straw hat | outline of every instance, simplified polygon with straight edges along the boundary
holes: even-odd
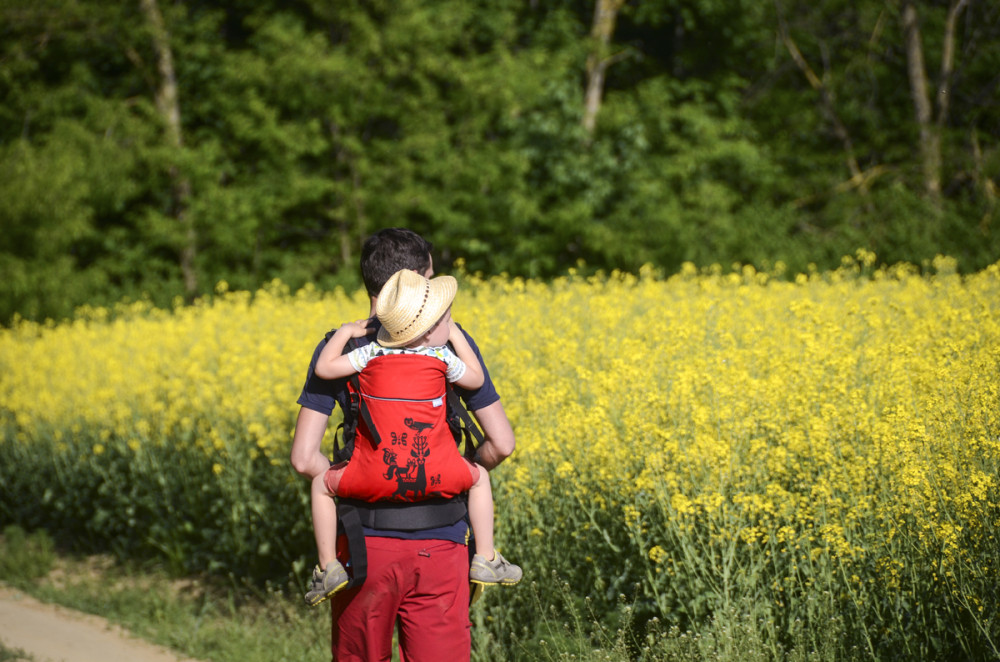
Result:
[[[377,299],[376,314],[382,325],[377,337],[379,344],[386,347],[399,347],[410,343],[426,334],[444,314],[452,303],[457,290],[457,280],[450,276],[440,276],[429,280],[413,270],[402,270],[397,272],[385,283]]]

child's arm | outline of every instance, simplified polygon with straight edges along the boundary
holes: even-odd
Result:
[[[360,320],[343,324],[334,334],[327,343],[321,353],[314,370],[315,374],[321,378],[329,380],[347,377],[357,373],[347,355],[342,352],[351,338],[358,338],[366,336],[368,320]]]
[[[449,341],[454,349],[455,353],[466,365],[466,370],[464,374],[455,384],[465,389],[474,390],[482,386],[485,378],[479,360],[465,336],[454,321],[449,320],[450,332]]]

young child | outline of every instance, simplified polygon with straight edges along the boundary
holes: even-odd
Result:
[[[466,389],[477,389],[485,380],[478,358],[449,314],[458,284],[450,275],[429,280],[414,271],[400,270],[388,280],[377,298],[376,315],[381,324],[376,341],[344,354],[348,341],[368,334],[368,320],[343,324],[329,340],[315,365],[315,375],[325,379],[345,378],[358,373],[361,395],[369,409],[404,402],[405,411],[395,416],[405,422],[406,431],[366,431],[367,436],[375,435],[375,443],[363,437],[360,423],[353,457],[312,478],[312,513],[319,560],[306,595],[307,604],[317,605],[345,586],[349,576],[335,556],[337,525],[335,496],[371,501],[387,499],[414,500],[437,496],[449,497],[468,490],[468,511],[476,547],[469,578],[478,583],[515,584],[522,578],[521,568],[508,562],[493,547],[493,503],[488,474],[483,467],[463,459],[443,422],[445,380]],[[408,453],[412,458],[404,465],[397,464],[397,453]],[[433,469],[425,473],[425,463]]]

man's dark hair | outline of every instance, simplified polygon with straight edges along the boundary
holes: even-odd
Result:
[[[377,296],[384,285],[394,273],[402,269],[414,270],[423,275],[430,266],[432,244],[417,233],[404,228],[385,228],[371,235],[364,243],[361,255],[361,274],[369,296]]]

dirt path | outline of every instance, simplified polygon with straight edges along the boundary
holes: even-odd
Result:
[[[83,614],[58,606],[42,603],[16,590],[0,586],[0,640],[9,649],[20,649],[31,655],[36,662],[195,662],[187,658],[182,658],[168,650],[130,636],[125,630],[99,617]]]

